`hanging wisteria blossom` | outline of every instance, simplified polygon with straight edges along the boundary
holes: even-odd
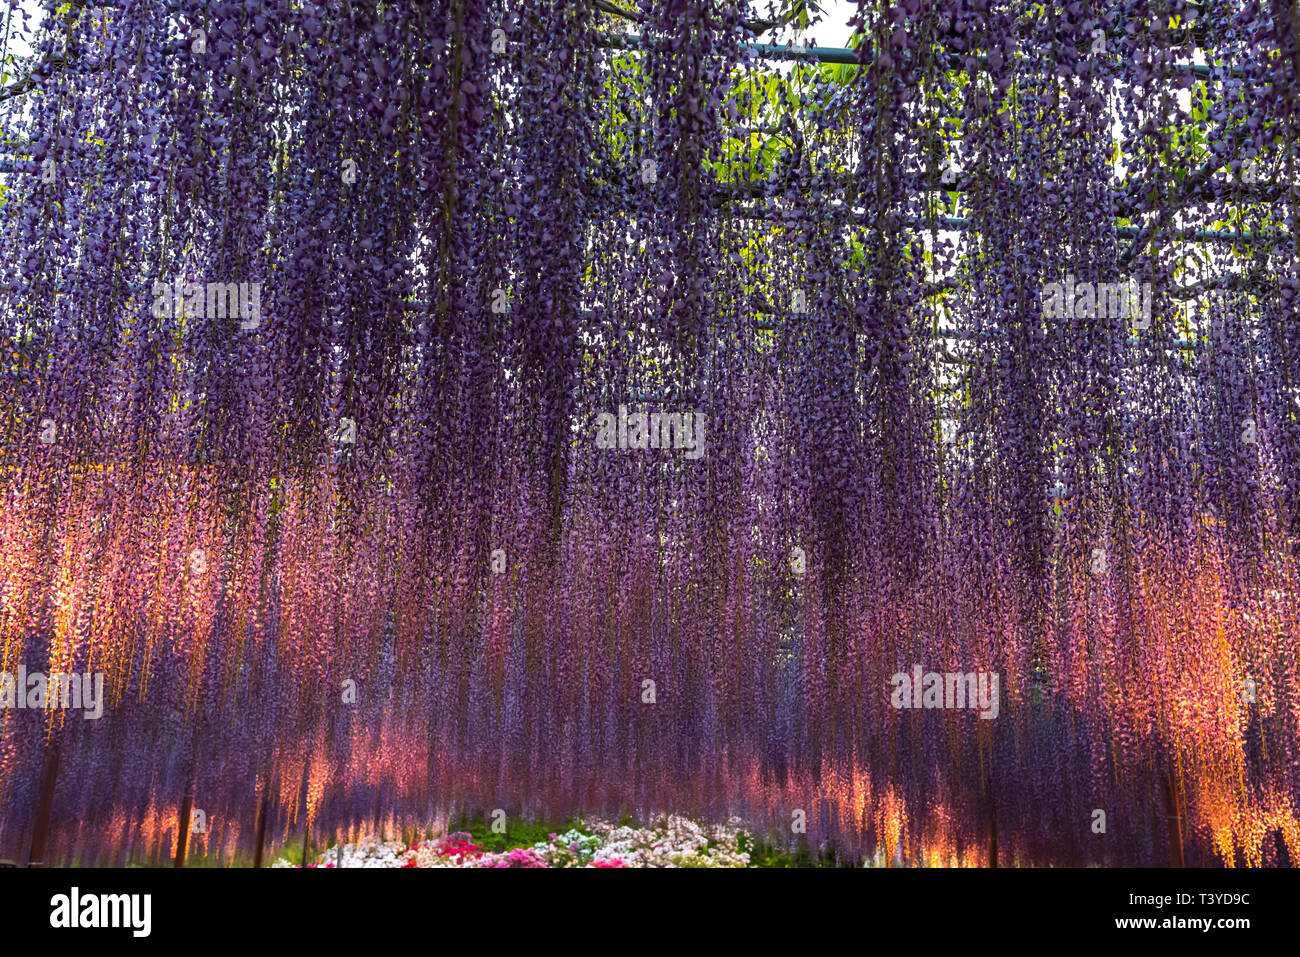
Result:
[[[890,865],[1283,865],[1300,853],[1300,15],[1279,0],[911,0],[828,4],[731,0],[326,0],[13,0],[5,5],[0,134],[0,858],[116,866],[190,859],[269,864],[283,853],[423,866],[746,866],[770,846]],[[488,830],[551,821],[550,833],[489,850],[463,821]],[[815,45],[834,26],[848,46]]]

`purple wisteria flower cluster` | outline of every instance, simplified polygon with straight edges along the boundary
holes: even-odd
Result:
[[[110,865],[191,854],[261,859],[263,844],[381,825],[453,805],[515,818],[679,814],[884,862],[960,864],[1295,864],[1300,848],[1300,23],[1287,3],[1232,0],[910,0],[857,3],[851,54],[832,58],[774,42],[799,17],[737,0],[431,0],[397,3],[267,0],[5,3],[0,165],[0,674],[102,675],[102,717],[86,721],[54,679],[39,694],[0,680],[0,857]],[[977,709],[954,698],[968,676],[997,697]],[[927,677],[897,706],[891,676]]]

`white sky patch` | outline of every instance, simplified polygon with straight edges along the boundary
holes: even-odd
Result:
[[[851,0],[828,0],[820,4],[822,11],[820,18],[817,22],[809,24],[809,28],[801,33],[795,28],[789,27],[777,32],[771,42],[783,43],[788,41],[815,40],[818,46],[847,47],[853,30],[848,25],[848,21],[857,11],[857,4]],[[760,5],[756,4],[754,9],[759,10]]]

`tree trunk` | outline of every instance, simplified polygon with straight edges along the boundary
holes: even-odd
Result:
[[[1182,809],[1177,788],[1170,772],[1166,771],[1162,783],[1163,796],[1166,811],[1167,833],[1171,868],[1184,868],[1182,832]]]
[[[187,792],[181,806],[178,817],[178,830],[176,850],[174,864],[174,868],[183,868],[185,863],[193,799],[192,792]]]
[[[255,840],[256,844],[253,867],[259,869],[262,865],[264,843],[269,804],[270,783],[268,782],[264,789],[257,820]]]
[[[989,826],[988,863],[988,867],[993,868],[998,868],[998,844],[995,809],[990,800],[989,809],[989,816],[988,820]]]
[[[28,867],[46,867],[45,856],[59,762],[58,744],[52,741],[46,749],[32,837],[28,858]]]

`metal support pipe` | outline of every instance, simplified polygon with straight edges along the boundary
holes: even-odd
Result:
[[[761,58],[849,65],[859,65],[858,50],[847,47],[805,46],[786,45],[743,41],[738,44],[741,49],[751,51]],[[1240,67],[1219,68],[1207,65],[1180,62],[1170,65],[1170,73],[1189,71],[1202,79],[1215,77],[1215,69],[1225,69],[1233,76],[1244,75]],[[608,34],[599,38],[598,46],[617,49],[641,49],[643,36],[636,34]],[[949,54],[947,63],[950,68],[963,69],[968,58],[959,54]],[[974,58],[982,70],[987,68],[987,57],[980,55]]]

